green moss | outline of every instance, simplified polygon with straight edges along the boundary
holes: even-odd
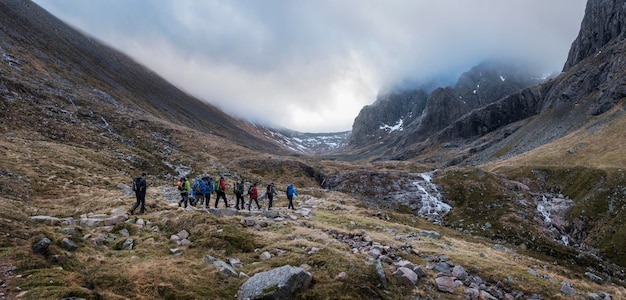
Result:
[[[266,294],[274,292],[278,290],[280,288],[276,285],[270,287],[268,287],[264,289],[263,288],[263,293]]]

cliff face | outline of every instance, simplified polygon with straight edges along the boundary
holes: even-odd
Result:
[[[412,122],[421,116],[426,104],[428,97],[427,92],[423,89],[417,89],[379,95],[375,103],[364,107],[354,121],[349,142],[350,146],[365,146],[374,142],[382,140],[394,134],[401,134],[404,125]]]
[[[626,3],[621,0],[590,0],[587,4],[585,15],[581,24],[581,29],[578,36],[572,44],[567,61],[564,66],[563,72],[569,71],[572,67],[591,55],[597,52],[611,42],[616,42],[623,39],[626,25]]]

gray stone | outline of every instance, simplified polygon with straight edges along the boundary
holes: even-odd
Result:
[[[262,212],[262,216],[267,218],[271,219],[275,218],[279,216],[277,211],[273,210],[265,210],[263,211]]]
[[[507,247],[504,246],[500,244],[495,244],[493,247],[494,249],[506,252],[507,253],[516,253],[516,251]]]
[[[54,217],[48,216],[44,216],[40,215],[38,216],[34,216],[30,217],[31,220],[37,222],[44,223],[50,225],[56,225],[61,222],[61,219]]]
[[[438,262],[433,265],[432,268],[435,271],[443,274],[449,276],[451,276],[451,270],[450,265],[446,262]]]
[[[130,238],[127,238],[122,245],[122,249],[128,250],[132,250],[134,246],[134,239]]]
[[[589,272],[586,272],[584,273],[585,277],[586,277],[595,283],[602,285],[604,282],[604,280],[600,277],[594,274]]]
[[[129,231],[127,229],[123,228],[119,230],[119,233],[124,236],[127,237],[131,236],[130,235]]]
[[[69,251],[73,251],[77,249],[78,247],[72,240],[66,237],[61,242],[61,247]]]
[[[181,240],[183,239],[187,239],[190,235],[186,230],[183,230],[179,232],[178,231],[177,235]]]
[[[452,276],[462,281],[464,281],[467,277],[468,275],[466,271],[462,266],[459,265],[455,265],[452,271]]]
[[[243,266],[240,260],[236,258],[229,258],[229,262],[232,267],[236,269],[241,268],[243,268]]]
[[[480,293],[480,291],[476,288],[465,288],[464,292],[464,296],[466,296],[465,300],[466,299],[470,299],[475,300],[479,299]]]
[[[301,268],[286,265],[278,268],[256,274],[246,281],[239,289],[237,293],[237,299],[294,299],[294,294],[298,291],[308,288],[312,280],[311,274]]]
[[[264,251],[266,252],[261,253],[259,257],[260,259],[264,261],[267,260],[271,259],[272,256],[271,255],[268,251]]]
[[[453,277],[447,276],[440,276],[442,277],[437,277],[435,280],[437,287],[438,290],[444,292],[450,293],[454,293],[455,285],[455,281]]]
[[[441,237],[441,236],[438,232],[434,231],[421,230],[419,233],[423,236],[426,237],[434,239],[440,239]]]
[[[426,277],[427,275],[426,271],[424,270],[423,266],[420,265],[413,268],[414,272],[418,275],[418,278]]]
[[[209,255],[205,255],[205,263],[209,264],[210,263],[217,267],[221,274],[226,277],[236,277],[239,275],[238,274],[232,266],[228,264],[223,261]]]
[[[183,252],[178,248],[170,248],[170,250],[169,248],[170,254],[175,255],[179,255]]]
[[[387,284],[387,279],[383,268],[380,260],[376,259],[374,262],[374,264],[376,271],[383,286],[386,286]]]
[[[498,299],[488,292],[484,290],[481,290],[480,293],[480,299],[491,300],[498,300]]]
[[[81,218],[80,221],[80,226],[85,227],[94,227],[99,226],[104,223],[104,220],[99,218]]]
[[[418,277],[416,273],[412,270],[406,267],[400,267],[393,273],[391,274],[402,284],[408,286],[412,286],[416,284],[417,282]]]
[[[51,243],[51,240],[45,237],[44,238],[32,246],[32,249],[35,254],[44,254],[46,253],[48,248]]]
[[[567,281],[563,281],[562,283],[561,281],[561,286],[560,291],[565,295],[571,296],[576,294],[575,288],[574,290],[573,285],[572,283]]]
[[[376,259],[381,255],[381,251],[379,249],[375,249],[375,248],[368,251],[368,255],[373,258]]]
[[[177,241],[177,245],[183,247],[187,247],[193,243],[188,239],[183,239],[179,241]]]
[[[125,222],[129,218],[125,215],[117,215],[104,219],[104,225],[107,226],[111,226],[116,225],[116,224]]]

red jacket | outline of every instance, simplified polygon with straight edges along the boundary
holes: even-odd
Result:
[[[258,197],[258,191],[256,186],[253,186],[252,193],[250,194],[250,198],[253,199],[257,199]]]

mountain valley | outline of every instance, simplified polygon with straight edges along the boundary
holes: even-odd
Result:
[[[0,299],[574,299],[626,299],[626,159],[625,150],[626,51],[626,1],[589,1],[579,35],[561,74],[548,78],[487,61],[464,73],[453,87],[396,91],[380,95],[375,103],[362,109],[350,132],[315,134],[270,128],[231,117],[212,105],[188,95],[129,58],[66,25],[29,0],[0,1],[0,235]],[[207,207],[179,205],[180,194],[175,185],[180,176],[226,178],[228,203]],[[262,209],[235,209],[232,185],[238,180],[258,184],[260,193],[272,182],[279,192],[270,211],[266,197],[261,197]],[[129,214],[135,199],[130,180],[147,172],[147,208],[145,214]],[[295,210],[287,209],[286,185],[296,186]],[[281,277],[290,272],[289,282],[263,286],[261,282]]]

